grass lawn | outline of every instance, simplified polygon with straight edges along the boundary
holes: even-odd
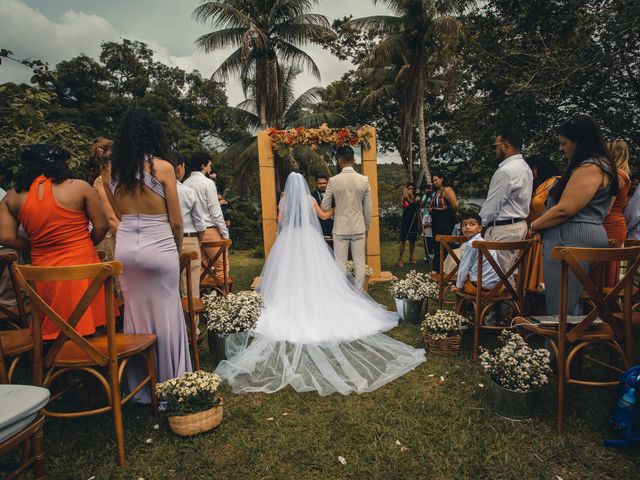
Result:
[[[446,358],[428,354],[426,362],[405,376],[372,393],[344,397],[336,394],[323,398],[314,393],[299,394],[290,388],[272,395],[258,394],[234,395],[227,386],[220,391],[226,403],[223,424],[214,431],[191,439],[183,439],[172,434],[164,416],[152,417],[149,409],[133,405],[124,407],[124,420],[128,466],[118,469],[111,414],[74,420],[47,419],[45,434],[48,473],[51,479],[147,479],[322,478],[448,479],[477,478],[506,479],[640,479],[640,448],[621,451],[603,448],[600,441],[607,436],[606,427],[614,391],[569,387],[567,434],[557,435],[555,431],[554,386],[548,386],[541,400],[538,415],[531,421],[511,422],[495,416],[489,407],[487,379],[470,359],[470,338],[467,334],[462,357]],[[249,258],[248,252],[236,251],[231,257],[232,269],[238,280],[238,289],[246,289],[261,269],[262,260]],[[415,346],[421,346],[418,326],[399,326],[390,335]],[[383,268],[402,275],[411,267],[395,268],[396,244],[383,244]],[[375,285],[370,292],[377,300],[391,307],[392,300],[386,292],[387,285]],[[201,349],[204,368],[210,368],[208,352],[204,344]],[[484,345],[493,345],[495,338],[486,334],[481,340]],[[339,455],[347,460],[344,465],[338,461]]]

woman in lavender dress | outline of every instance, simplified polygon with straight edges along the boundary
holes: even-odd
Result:
[[[173,166],[162,158],[167,156],[168,146],[164,133],[157,119],[145,109],[133,108],[125,115],[113,146],[112,173],[108,190],[108,196],[120,221],[116,237],[115,259],[122,262],[124,268],[120,278],[124,302],[124,333],[154,333],[157,337],[157,371],[159,383],[192,370],[185,324],[180,300],[179,285],[179,255],[183,238],[181,217]],[[127,369],[128,385],[133,386],[138,384],[143,372],[141,364],[130,363]],[[150,393],[147,387],[136,394],[134,401],[141,403],[150,403]]]

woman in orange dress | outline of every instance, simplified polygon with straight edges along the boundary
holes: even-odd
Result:
[[[8,192],[6,199],[0,205],[0,243],[17,249],[27,250],[30,243],[32,264],[36,266],[62,266],[98,263],[99,259],[94,246],[103,239],[108,229],[107,219],[96,192],[87,182],[72,178],[66,163],[70,157],[69,152],[50,145],[39,144],[28,147],[21,155],[21,169],[16,179],[16,188]],[[74,280],[70,281],[58,281],[36,282],[36,289],[45,301],[64,319],[68,318],[90,284],[91,280]],[[75,327],[77,332],[84,336],[94,334],[97,327],[105,324],[105,307],[104,292],[100,292]],[[59,329],[49,318],[44,317],[42,325],[42,336],[44,340],[53,340],[59,335]],[[24,227],[28,240],[18,235],[19,223]]]
[[[615,240],[614,247],[623,247],[627,234],[627,227],[625,218],[623,213],[628,201],[628,195],[631,185],[629,161],[629,150],[627,144],[622,140],[615,140],[607,144],[617,168],[619,185],[619,192],[614,199],[612,206],[604,221],[603,225],[607,233],[608,238]],[[615,286],[619,277],[619,262],[610,262],[605,273],[604,286],[611,287]]]
[[[545,210],[545,203],[548,197],[549,191],[559,177],[559,172],[547,156],[540,154],[529,157],[527,161],[532,171],[534,180],[533,187],[534,192],[532,196],[529,215],[527,219],[528,224],[541,216]],[[529,257],[527,261],[527,271],[529,275],[526,286],[527,290],[537,291],[541,291],[541,285],[544,281],[543,274],[542,244],[540,241],[536,241],[530,251]]]

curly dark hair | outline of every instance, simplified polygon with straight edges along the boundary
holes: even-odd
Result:
[[[165,133],[158,120],[149,110],[139,107],[132,107],[125,115],[120,124],[118,132],[113,145],[112,160],[112,178],[126,191],[133,191],[137,185],[141,190],[144,186],[144,162],[148,159],[150,164],[151,174],[155,174],[151,157],[156,157],[164,159],[170,158],[169,144]]]
[[[558,202],[569,180],[575,169],[581,165],[586,159],[598,157],[605,160],[609,164],[612,174],[609,184],[609,190],[612,196],[618,195],[619,187],[618,182],[617,169],[598,126],[590,116],[583,114],[578,114],[558,126],[556,131],[560,135],[576,143],[576,149],[573,156],[570,160],[566,170],[560,179],[550,191],[549,196],[556,202]]]
[[[53,145],[45,144],[35,144],[27,147],[20,155],[21,167],[15,178],[15,187],[17,192],[28,191],[35,179],[41,175],[51,179],[53,183],[58,184],[73,177],[67,162],[71,156],[68,151]]]
[[[526,162],[532,170],[537,169],[537,176],[534,180],[533,187],[534,192],[540,185],[552,177],[560,175],[559,169],[556,166],[547,155],[541,154],[536,154],[529,156],[526,160]]]

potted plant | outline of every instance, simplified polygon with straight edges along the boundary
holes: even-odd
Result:
[[[229,358],[246,346],[248,338],[248,331],[255,327],[263,308],[263,301],[261,295],[252,291],[243,291],[236,294],[231,293],[225,296],[206,295],[202,298],[203,304],[208,315],[208,335],[210,352],[214,360],[214,369],[221,360]]]
[[[426,315],[421,325],[422,336],[429,351],[436,354],[447,355],[453,355],[461,353],[461,332],[467,320],[463,317],[455,312],[450,310],[437,310],[435,313]]]
[[[365,265],[365,283],[363,288],[366,292],[368,289],[370,277],[373,275],[373,268],[368,265]],[[353,261],[347,261],[346,266],[346,272],[351,276],[350,278],[352,282],[355,275],[355,265]]]
[[[390,292],[394,298],[396,304],[396,308],[402,320],[409,323],[419,324],[421,319],[424,303],[428,298],[437,296],[438,288],[437,283],[432,280],[431,276],[425,273],[421,273],[411,270],[406,275],[404,279],[400,279],[393,282],[390,287]]]
[[[221,423],[223,414],[223,399],[216,394],[222,378],[215,374],[199,370],[192,372],[188,372],[179,377],[156,384],[156,395],[162,400],[166,402],[166,411],[171,430],[176,434],[182,436],[191,436],[211,430]]]
[[[525,419],[531,417],[536,396],[539,389],[549,381],[550,367],[550,352],[545,348],[535,349],[531,348],[520,335],[504,329],[499,338],[502,346],[491,352],[481,347],[481,366],[484,372],[490,375],[490,391],[492,399],[493,410],[499,415],[506,418],[516,420]]]

